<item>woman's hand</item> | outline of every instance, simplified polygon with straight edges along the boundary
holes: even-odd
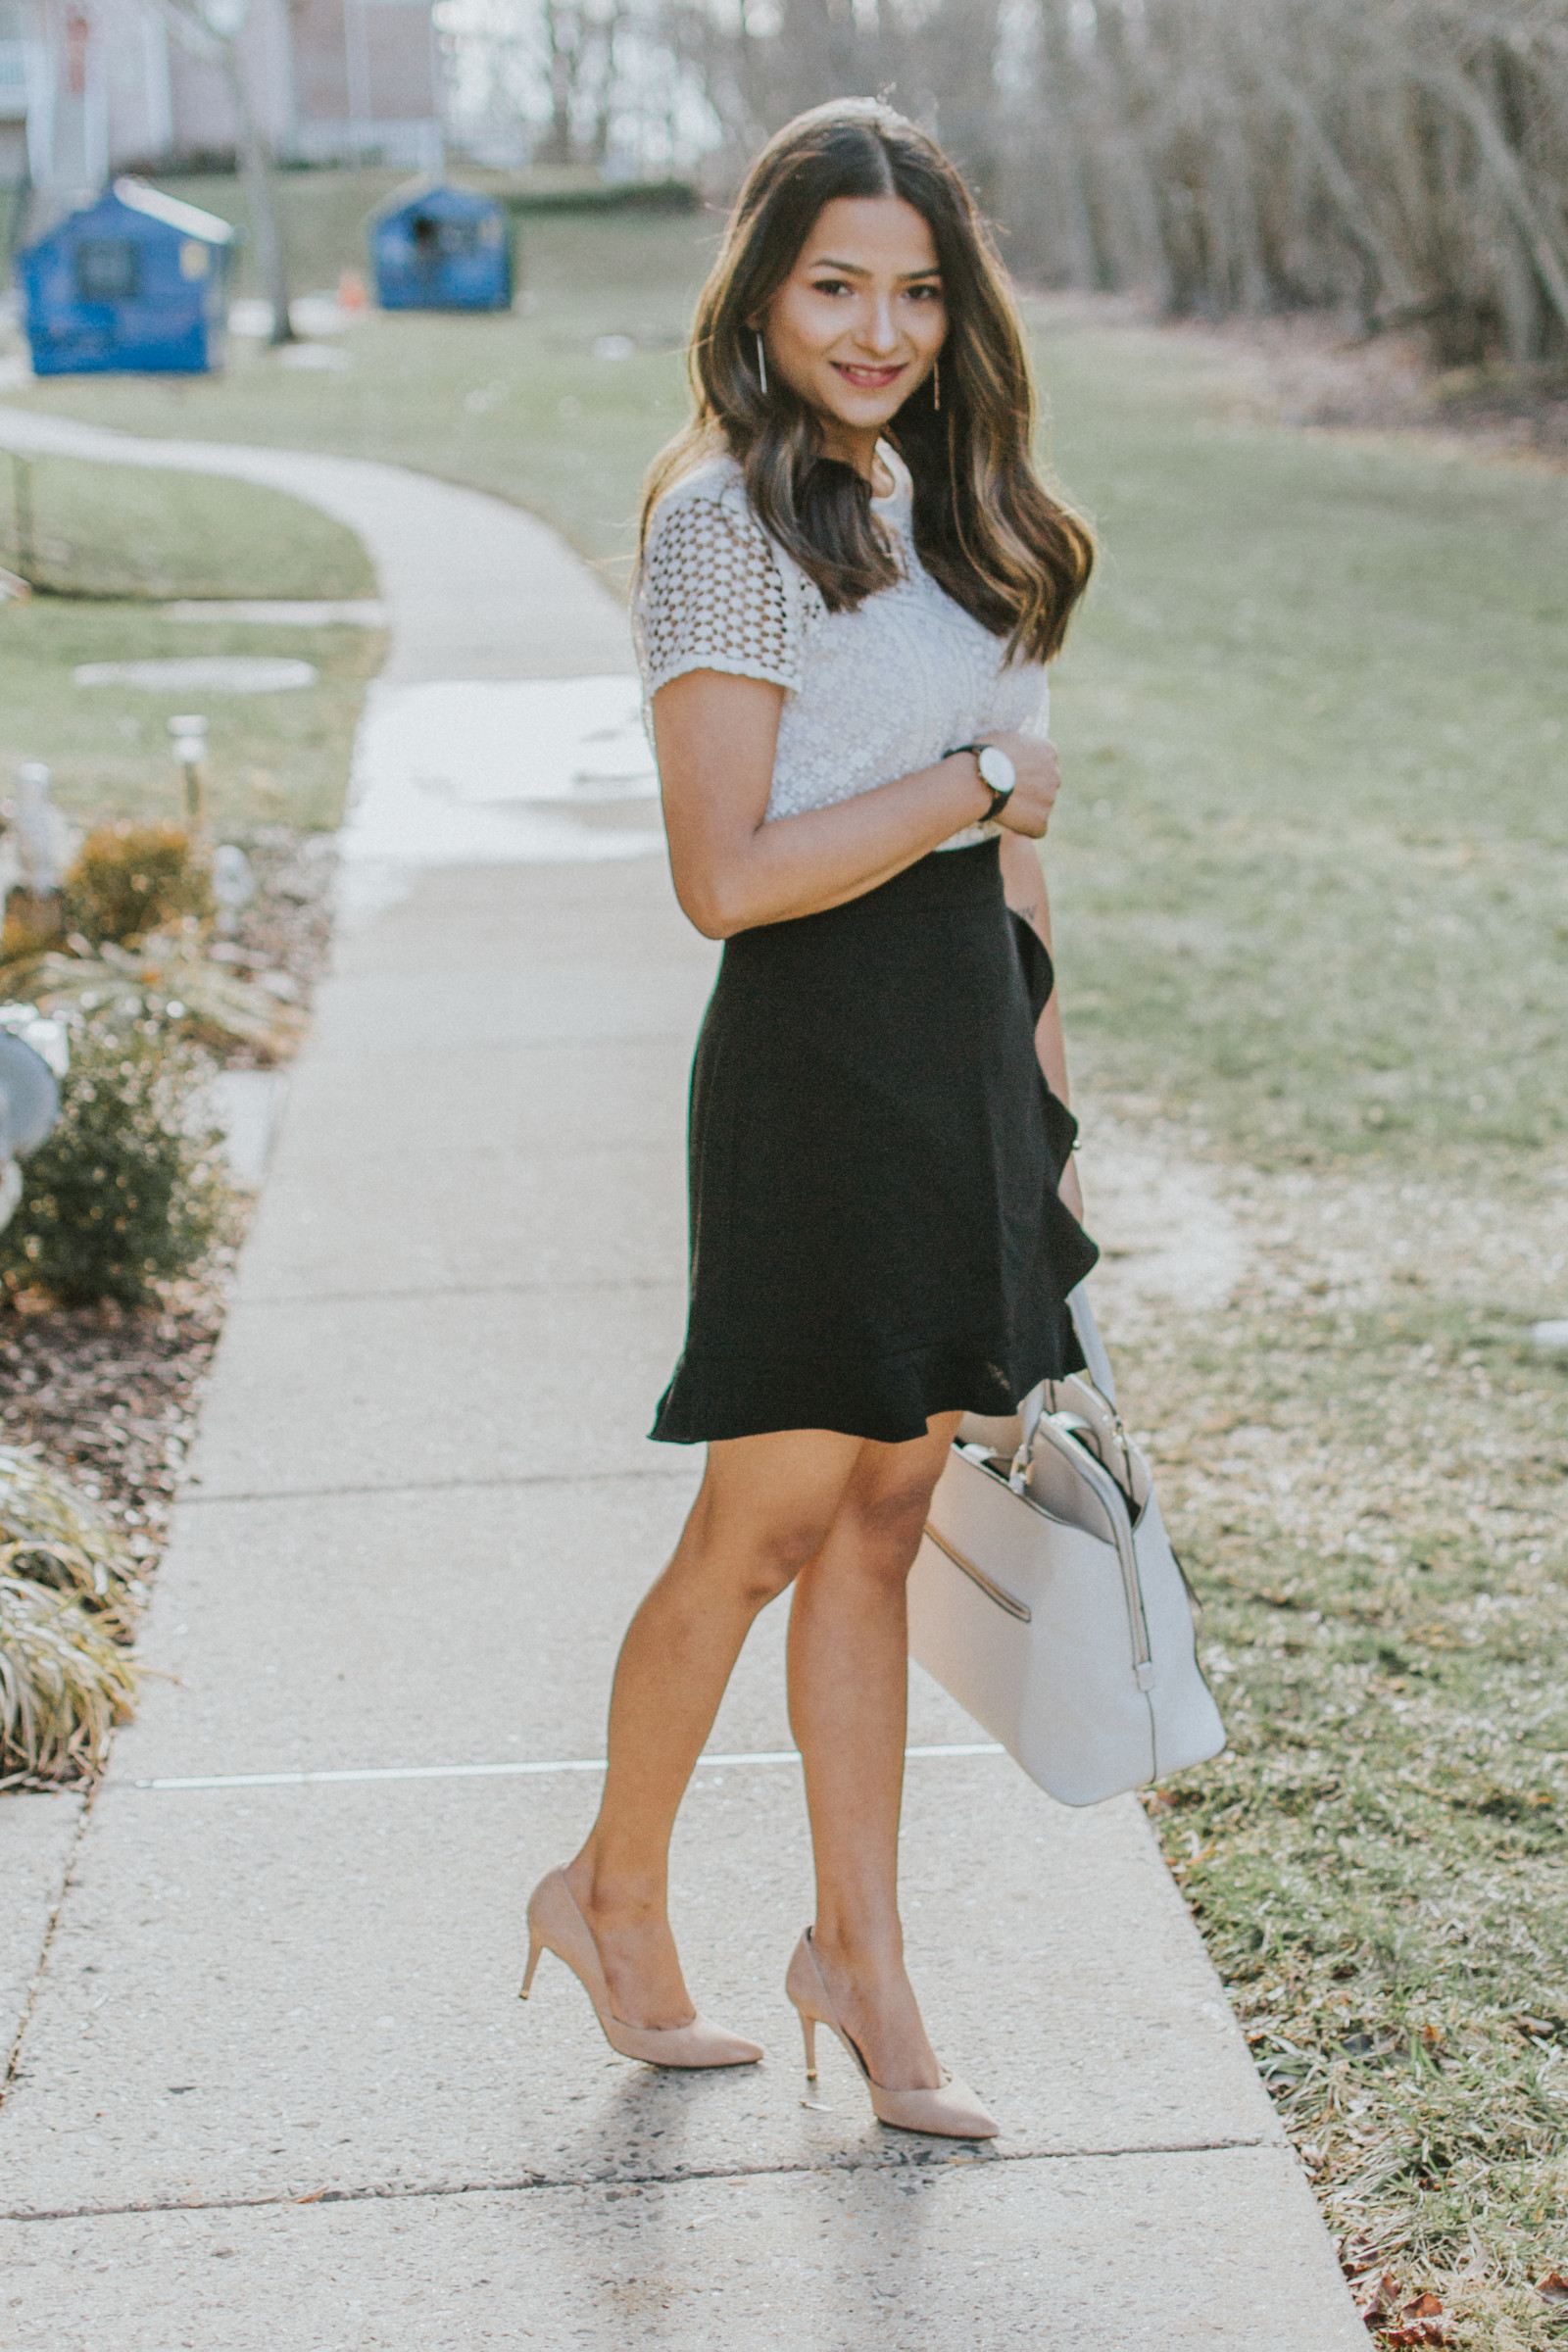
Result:
[[[993,744],[1011,760],[1017,778],[1015,789],[996,820],[1004,828],[1035,840],[1044,836],[1060,784],[1060,771],[1054,745],[1037,736],[1014,732],[988,734],[983,740]]]

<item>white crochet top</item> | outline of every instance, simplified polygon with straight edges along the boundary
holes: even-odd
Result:
[[[932,764],[956,746],[998,729],[1046,734],[1050,700],[1044,666],[1004,661],[1005,645],[948,596],[921,565],[912,543],[912,480],[898,454],[883,443],[877,453],[895,479],[893,492],[871,502],[902,567],[902,578],[850,612],[830,613],[815,584],[764,530],[748,504],[741,466],[725,453],[705,461],[671,487],[655,510],[634,593],[633,625],[647,707],[658,688],[687,671],[709,669],[771,681],[785,689],[766,821],[830,806]],[[939,845],[947,851],[988,839],[1001,828],[979,822]]]

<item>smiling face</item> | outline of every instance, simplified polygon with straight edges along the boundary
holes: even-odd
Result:
[[[929,373],[946,337],[948,322],[932,231],[921,214],[900,197],[835,198],[823,207],[786,280],[767,307],[762,326],[768,377],[786,382],[817,416],[825,454],[849,463],[869,479],[877,435]]]

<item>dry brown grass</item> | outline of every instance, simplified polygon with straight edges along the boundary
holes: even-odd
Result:
[[[1452,2345],[1478,2352],[1545,2352],[1568,2323],[1538,2283],[1568,2261],[1568,1712],[1560,1664],[1568,1638],[1568,1366],[1534,1353],[1528,1334],[1545,1273],[1568,1251],[1568,1187],[1479,1194],[1393,1175],[1273,1177],[1234,1170],[1220,1177],[1251,1257],[1229,1306],[1194,1314],[1157,1299],[1122,1301],[1117,1336],[1131,1410],[1148,1424],[1176,1539],[1205,1599],[1200,1641],[1231,1732],[1228,1753],[1151,1800],[1160,1837],[1353,2276],[1439,2296]]]

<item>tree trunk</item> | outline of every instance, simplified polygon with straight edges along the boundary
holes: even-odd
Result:
[[[224,44],[223,69],[235,110],[241,177],[246,194],[261,281],[273,315],[270,342],[274,347],[295,340],[291,323],[286,253],[274,203],[270,155],[254,112],[235,43]]]
[[[555,0],[548,0],[544,12],[551,115],[549,129],[539,146],[537,160],[553,165],[568,165],[572,159],[572,106],[580,48],[580,29],[573,24],[570,38],[564,37],[564,9]]]
[[[601,28],[604,47],[601,80],[595,108],[590,159],[602,168],[608,154],[611,122],[616,96],[616,43],[625,21],[625,10],[618,5],[613,8]]]
[[[1280,68],[1264,63],[1261,77],[1270,97],[1291,117],[1321,183],[1336,208],[1349,240],[1376,274],[1379,297],[1396,312],[1413,310],[1419,298],[1398,258],[1381,232],[1309,100]],[[1363,325],[1370,329],[1376,322],[1374,306],[1363,301]]]
[[[1478,149],[1531,255],[1544,290],[1564,325],[1568,327],[1568,273],[1533,202],[1522,167],[1482,94],[1456,67],[1434,69],[1410,60],[1404,70],[1461,116],[1473,132]]]
[[[1087,165],[1078,118],[1086,109],[1082,74],[1072,72],[1070,46],[1052,9],[1042,6],[1038,22],[1040,86],[1036,95],[1038,144],[1053,166],[1058,193],[1063,255],[1068,281],[1076,290],[1093,291],[1100,283],[1099,259],[1087,185]]]

